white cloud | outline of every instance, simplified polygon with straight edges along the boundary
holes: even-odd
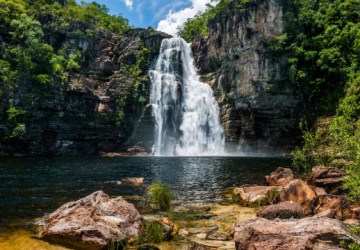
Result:
[[[133,7],[133,0],[124,0],[125,5],[129,8],[132,9]]]
[[[177,31],[189,18],[193,18],[196,14],[200,12],[204,12],[206,9],[206,4],[213,2],[210,0],[191,0],[192,6],[188,8],[186,8],[176,12],[174,12],[170,10],[169,12],[164,19],[159,21],[158,25],[157,30],[165,32],[174,36],[176,36]]]

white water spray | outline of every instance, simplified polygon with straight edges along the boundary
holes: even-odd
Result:
[[[150,98],[156,123],[155,132],[155,144],[153,150],[154,154],[160,156],[167,156],[180,155],[184,156],[199,155],[222,155],[224,152],[224,141],[223,130],[219,118],[219,107],[214,97],[211,87],[207,84],[200,82],[195,68],[190,45],[185,42],[182,38],[171,38],[162,40],[159,58],[156,62],[155,69],[149,72],[152,83],[151,98]]]

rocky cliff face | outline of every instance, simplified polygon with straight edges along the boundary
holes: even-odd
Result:
[[[269,152],[288,152],[298,140],[295,135],[299,134],[298,128],[302,99],[300,94],[295,92],[286,79],[284,70],[287,60],[286,55],[277,55],[270,50],[270,45],[276,36],[283,34],[284,26],[283,19],[284,11],[279,0],[257,0],[251,2],[246,10],[241,9],[240,1],[233,1],[226,10],[219,14],[209,24],[210,31],[209,36],[196,39],[192,44],[196,62],[204,81],[208,82],[212,87],[221,107],[221,119],[224,127],[227,144],[235,152],[244,151],[264,153]]]
[[[130,146],[129,141],[138,120],[148,99],[150,84],[147,75],[147,71],[151,63],[158,53],[163,38],[169,37],[165,34],[149,29],[132,29],[119,36],[100,33],[93,39],[68,39],[69,46],[82,51],[80,72],[69,75],[69,82],[64,86],[60,85],[49,87],[45,95],[41,97],[36,105],[28,108],[28,117],[26,121],[26,134],[20,138],[15,139],[0,137],[0,152],[11,154],[17,153],[26,154],[45,154],[66,155],[97,154],[101,152],[126,151]],[[153,144],[150,137],[145,138],[139,135],[143,140],[132,141],[132,145],[137,143],[145,147]],[[6,126],[2,126],[2,130],[6,131]],[[143,131],[145,135],[150,131]],[[153,132],[153,127],[149,133]]]

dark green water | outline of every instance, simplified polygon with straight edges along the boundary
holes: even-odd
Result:
[[[90,157],[60,157],[48,158],[0,158],[0,231],[11,227],[31,225],[34,218],[40,217],[51,212],[64,203],[72,200],[76,200],[98,190],[102,190],[112,196],[125,195],[143,195],[144,188],[123,186],[117,183],[122,179],[128,177],[144,177],[146,185],[156,180],[164,183],[171,184],[176,195],[176,199],[184,203],[216,201],[221,199],[221,195],[227,188],[249,183],[261,183],[265,175],[269,173],[279,166],[290,164],[289,159],[279,158],[252,158],[230,157],[118,157],[112,158]]]

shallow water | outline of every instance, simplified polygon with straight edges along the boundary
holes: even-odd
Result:
[[[112,158],[96,157],[39,157],[37,158],[0,158],[0,243],[5,236],[9,237],[9,231],[17,231],[17,236],[23,239],[28,232],[19,234],[20,230],[32,228],[35,220],[53,211],[61,205],[69,201],[78,199],[90,194],[95,191],[102,190],[112,196],[134,196],[144,194],[144,187],[132,187],[119,185],[119,181],[127,177],[145,177],[145,185],[157,180],[171,185],[176,195],[176,199],[181,203],[208,202],[220,201],[224,192],[227,188],[245,184],[259,183],[263,180],[264,176],[280,165],[286,165],[290,163],[289,159],[279,158],[219,157],[116,157]]]

